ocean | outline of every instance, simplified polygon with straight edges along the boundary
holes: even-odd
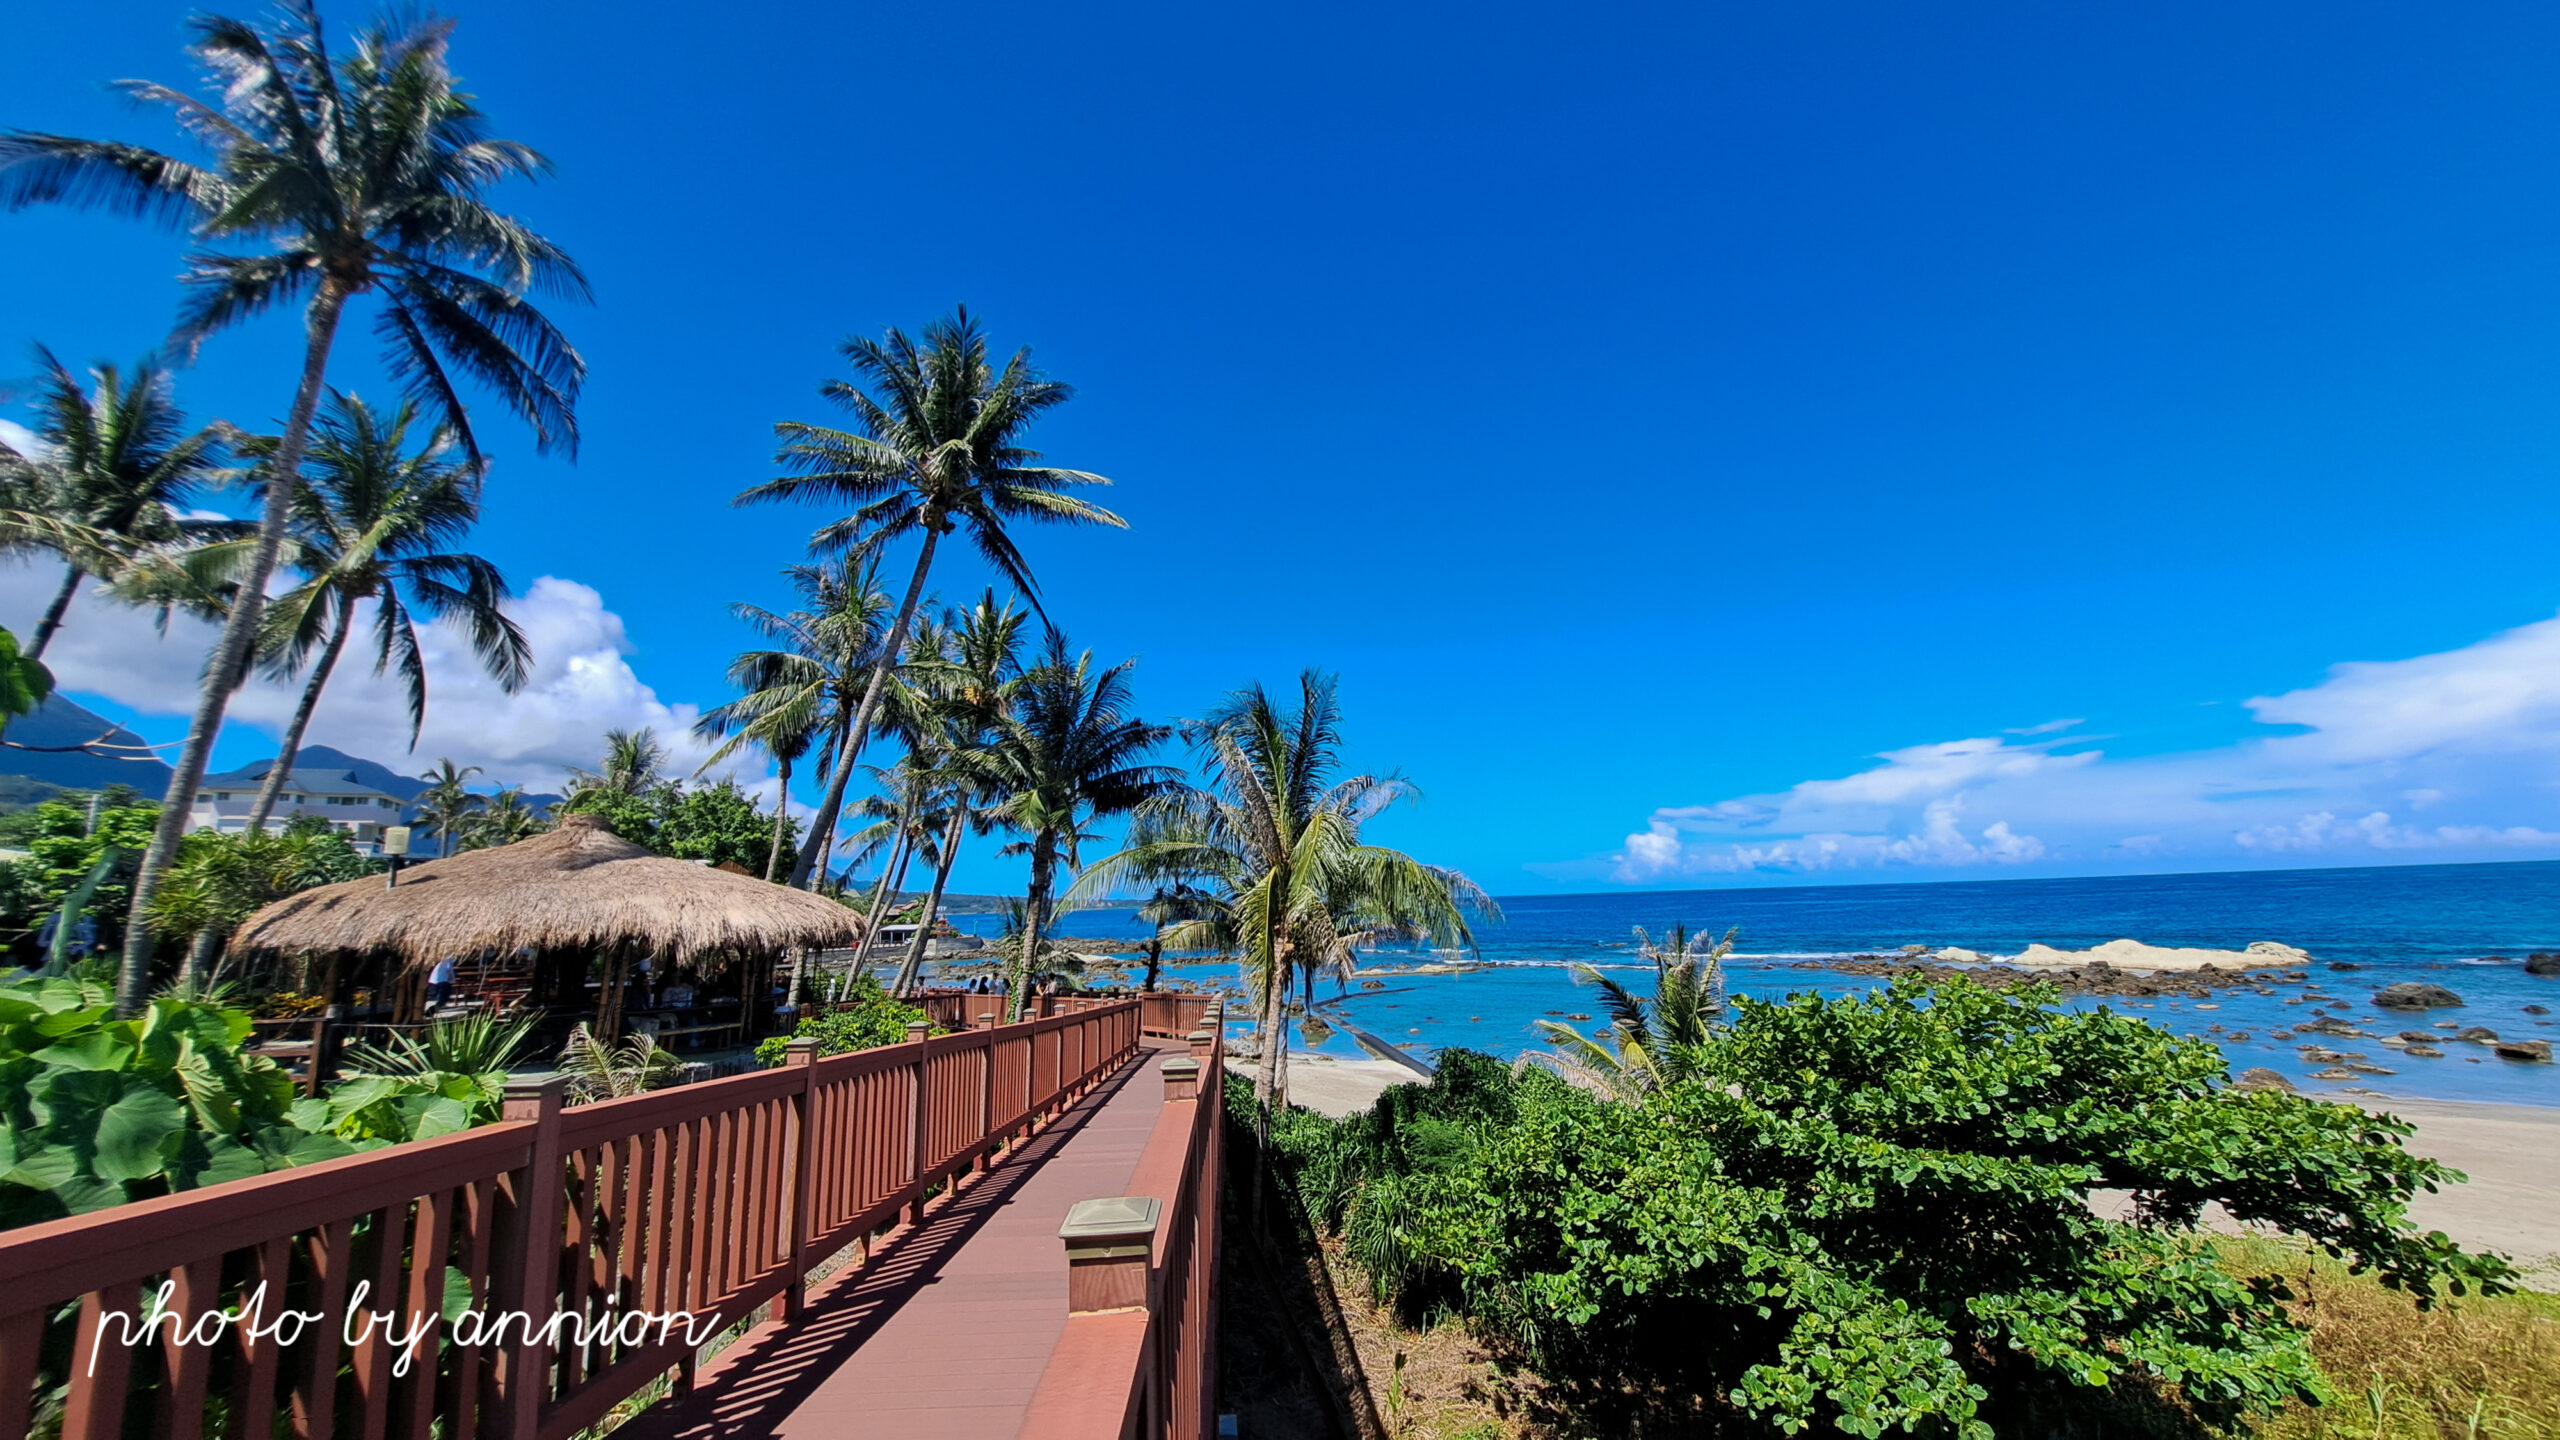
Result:
[[[1884,982],[1821,968],[1821,962],[1917,944],[2010,955],[2035,942],[2073,950],[2124,937],[2159,945],[2237,949],[2261,939],[2297,946],[2314,955],[2310,986],[2277,985],[2274,997],[2229,990],[2203,1000],[2072,997],[2071,1006],[2111,1005],[2177,1032],[2217,1041],[2236,1069],[2265,1065],[2312,1094],[2355,1086],[2386,1095],[2560,1106],[2560,1067],[2499,1060],[2478,1044],[2446,1043],[2444,1059],[2412,1058],[2362,1039],[2320,1040],[2396,1073],[2343,1082],[2315,1081],[2292,1041],[2266,1039],[2268,1029],[2309,1018],[2310,1005],[2286,1005],[2309,989],[2357,1026],[2383,1036],[2449,1019],[2514,1038],[2560,1039],[2560,1015],[2530,1015],[2527,1004],[2560,1012],[2560,977],[2526,976],[2521,960],[2532,951],[2560,950],[2560,862],[2515,863],[1513,897],[1500,900],[1506,918],[1479,935],[1485,969],[1460,975],[1390,977],[1377,992],[1319,982],[1319,1000],[1339,998],[1331,1012],[1425,1060],[1443,1048],[1464,1047],[1508,1058],[1544,1046],[1530,1022],[1557,1012],[1598,1015],[1597,997],[1569,965],[1613,966],[1639,994],[1650,988],[1652,966],[1635,955],[1632,929],[1738,932],[1726,973],[1729,992],[1773,999],[1793,992],[1852,993]],[[2455,990],[2465,1006],[2421,1013],[2378,1010],[2367,1003],[2376,988],[2400,980],[2423,980]],[[1064,935],[1129,937],[1145,931],[1129,910],[1084,910],[1064,917]],[[1233,965],[1167,965],[1170,977],[1234,981]],[[1339,1029],[1299,1048],[1354,1058],[1361,1050]],[[1411,951],[1364,952],[1363,964],[1387,967],[1433,957]],[[2332,972],[2329,961],[2362,967]]]

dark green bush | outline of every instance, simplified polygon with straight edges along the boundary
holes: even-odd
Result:
[[[790,1037],[774,1036],[760,1042],[755,1053],[760,1066],[770,1067],[782,1064],[791,1039],[816,1039],[821,1057],[906,1042],[910,1024],[931,1021],[925,1010],[890,997],[877,979],[867,974],[855,977],[844,1002],[847,1007],[799,1021]]]
[[[2410,1229],[2405,1201],[2455,1175],[2400,1148],[2410,1126],[2290,1095],[2230,1091],[2219,1051],[2118,1014],[2053,1012],[2050,993],[1907,981],[1859,999],[1740,1002],[1736,1021],[1692,1054],[1695,1076],[1634,1105],[1595,1097],[1545,1071],[1452,1053],[1432,1086],[1393,1089],[1372,1112],[1338,1123],[1294,1112],[1273,1124],[1271,1157],[1321,1225],[1336,1226],[1380,1294],[1413,1315],[1448,1309],[1562,1386],[1677,1398],[1793,1433],[1809,1428],[1986,1438],[2004,1418],[2164,1395],[2213,1426],[2326,1390],[2279,1280],[2228,1275],[2197,1224],[2206,1204],[2297,1234],[2420,1298],[2504,1285],[2506,1266]],[[2090,1203],[2095,1190],[2132,1192],[2133,1219],[2104,1219]]]

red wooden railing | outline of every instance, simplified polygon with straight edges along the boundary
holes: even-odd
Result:
[[[1101,1252],[1135,1252],[1126,1263],[1144,1272],[1124,1278],[1071,1273],[1069,1324],[1045,1371],[1020,1434],[1026,1440],[1198,1440],[1216,1433],[1216,1276],[1220,1244],[1219,1199],[1222,1180],[1223,1036],[1214,1005],[1200,1016],[1205,1031],[1189,1046],[1190,1065],[1168,1064],[1165,1103],[1132,1178],[1131,1196],[1156,1201],[1157,1217],[1147,1246],[1096,1246]],[[1122,1263],[1106,1258],[1070,1258],[1070,1266]],[[1126,1303],[1142,1295],[1143,1307]]]
[[[0,1233],[0,1440],[19,1440],[52,1418],[23,1404],[37,1378],[70,1358],[64,1440],[107,1440],[124,1435],[325,1436],[566,1438],[672,1370],[687,1384],[700,1340],[774,1301],[791,1317],[817,1264],[921,1209],[927,1194],[1058,1112],[1137,1053],[1141,1005],[1117,1000],[1045,1018],[820,1059],[807,1041],[779,1068],[564,1111],[559,1081],[511,1090],[504,1120],[482,1129]],[[576,1317],[552,1343],[518,1323],[494,1337],[464,1324],[428,1326],[414,1348],[399,1343],[419,1321],[441,1315],[450,1297],[485,1316]],[[292,1332],[245,1333],[217,1316],[246,1306],[263,1283],[268,1326],[289,1309],[323,1317]],[[169,1320],[132,1345],[116,1316],[141,1316],[165,1282]],[[350,1308],[397,1313],[398,1335],[346,1315]],[[634,1315],[691,1311],[692,1322],[637,1324]]]

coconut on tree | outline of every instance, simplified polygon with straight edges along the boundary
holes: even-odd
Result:
[[[305,335],[300,373],[271,464],[275,474],[298,475],[339,329],[353,303],[369,301],[386,368],[414,399],[435,411],[476,461],[482,454],[461,402],[457,373],[489,392],[532,429],[537,450],[576,449],[575,407],[585,362],[529,298],[534,292],[585,299],[586,279],[559,247],[487,201],[505,179],[542,177],[550,163],[530,147],[498,137],[448,66],[449,20],[425,16],[373,24],[342,54],[333,53],[310,0],[287,0],[273,25],[203,14],[189,21],[210,101],[155,83],[128,80],[117,87],[137,102],[164,107],[205,158],[191,161],[146,146],[20,130],[0,132],[0,207],[62,202],[170,222],[198,242],[181,275],[184,296],[171,344],[190,361],[211,336],[280,305],[300,309]],[[175,854],[228,702],[256,655],[270,578],[282,555],[291,521],[292,487],[271,485],[161,810],[161,820],[138,873],[117,1002],[120,1016],[139,1012],[151,973],[150,897]]]
[[[857,378],[825,382],[820,393],[853,415],[851,430],[789,421],[776,424],[783,477],[751,487],[735,497],[738,505],[807,498],[854,507],[812,535],[813,551],[870,555],[912,535],[920,541],[913,570],[794,868],[793,883],[814,886],[824,877],[822,858],[842,810],[847,783],[881,715],[892,671],[901,659],[943,537],[958,532],[1036,608],[1038,589],[1009,529],[1017,521],[1127,526],[1120,516],[1066,492],[1073,487],[1111,483],[1097,474],[1042,465],[1023,441],[1033,421],[1070,398],[1073,389],[1034,370],[1027,346],[997,369],[980,325],[964,306],[926,327],[918,340],[892,327],[880,340],[851,337],[839,348]]]

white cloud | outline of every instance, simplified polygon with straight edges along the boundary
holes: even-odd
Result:
[[[1607,874],[1627,884],[1734,873],[2018,866],[2052,862],[2091,867],[2315,856],[2341,862],[2419,852],[2438,859],[2489,858],[2560,849],[2560,618],[2519,627],[2459,649],[2397,661],[2340,664],[2318,685],[2245,702],[2261,723],[2302,728],[2210,750],[2115,760],[2059,733],[2076,722],[2044,722],[1988,737],[1916,745],[1875,756],[1879,763],[1840,778],[1808,780],[1783,791],[1660,809],[1605,862]],[[2399,817],[2421,810],[2432,823],[2417,825]]]
[[[0,445],[4,445],[22,455],[39,456],[46,454],[50,448],[22,425],[0,418]]]
[[[544,575],[508,607],[532,645],[534,667],[527,687],[509,696],[481,671],[463,636],[442,626],[422,627],[429,700],[426,722],[413,753],[410,748],[404,687],[395,675],[375,675],[365,649],[369,610],[359,611],[359,629],[314,714],[305,743],[326,745],[404,770],[425,770],[439,757],[484,767],[486,783],[523,784],[537,791],[557,789],[571,767],[592,767],[607,729],[652,726],[669,747],[678,773],[690,773],[712,748],[690,734],[699,707],[662,700],[632,669],[622,620],[591,586]],[[211,624],[177,617],[160,636],[150,613],[99,601],[84,589],[45,658],[65,690],[104,697],[147,715],[184,716],[194,709],[200,667],[217,633]],[[37,562],[0,568],[0,622],[24,635],[60,581],[58,567]],[[229,705],[230,720],[279,736],[299,698],[299,682],[281,683],[255,677]],[[739,779],[768,794],[773,787],[750,762],[735,768]]]

